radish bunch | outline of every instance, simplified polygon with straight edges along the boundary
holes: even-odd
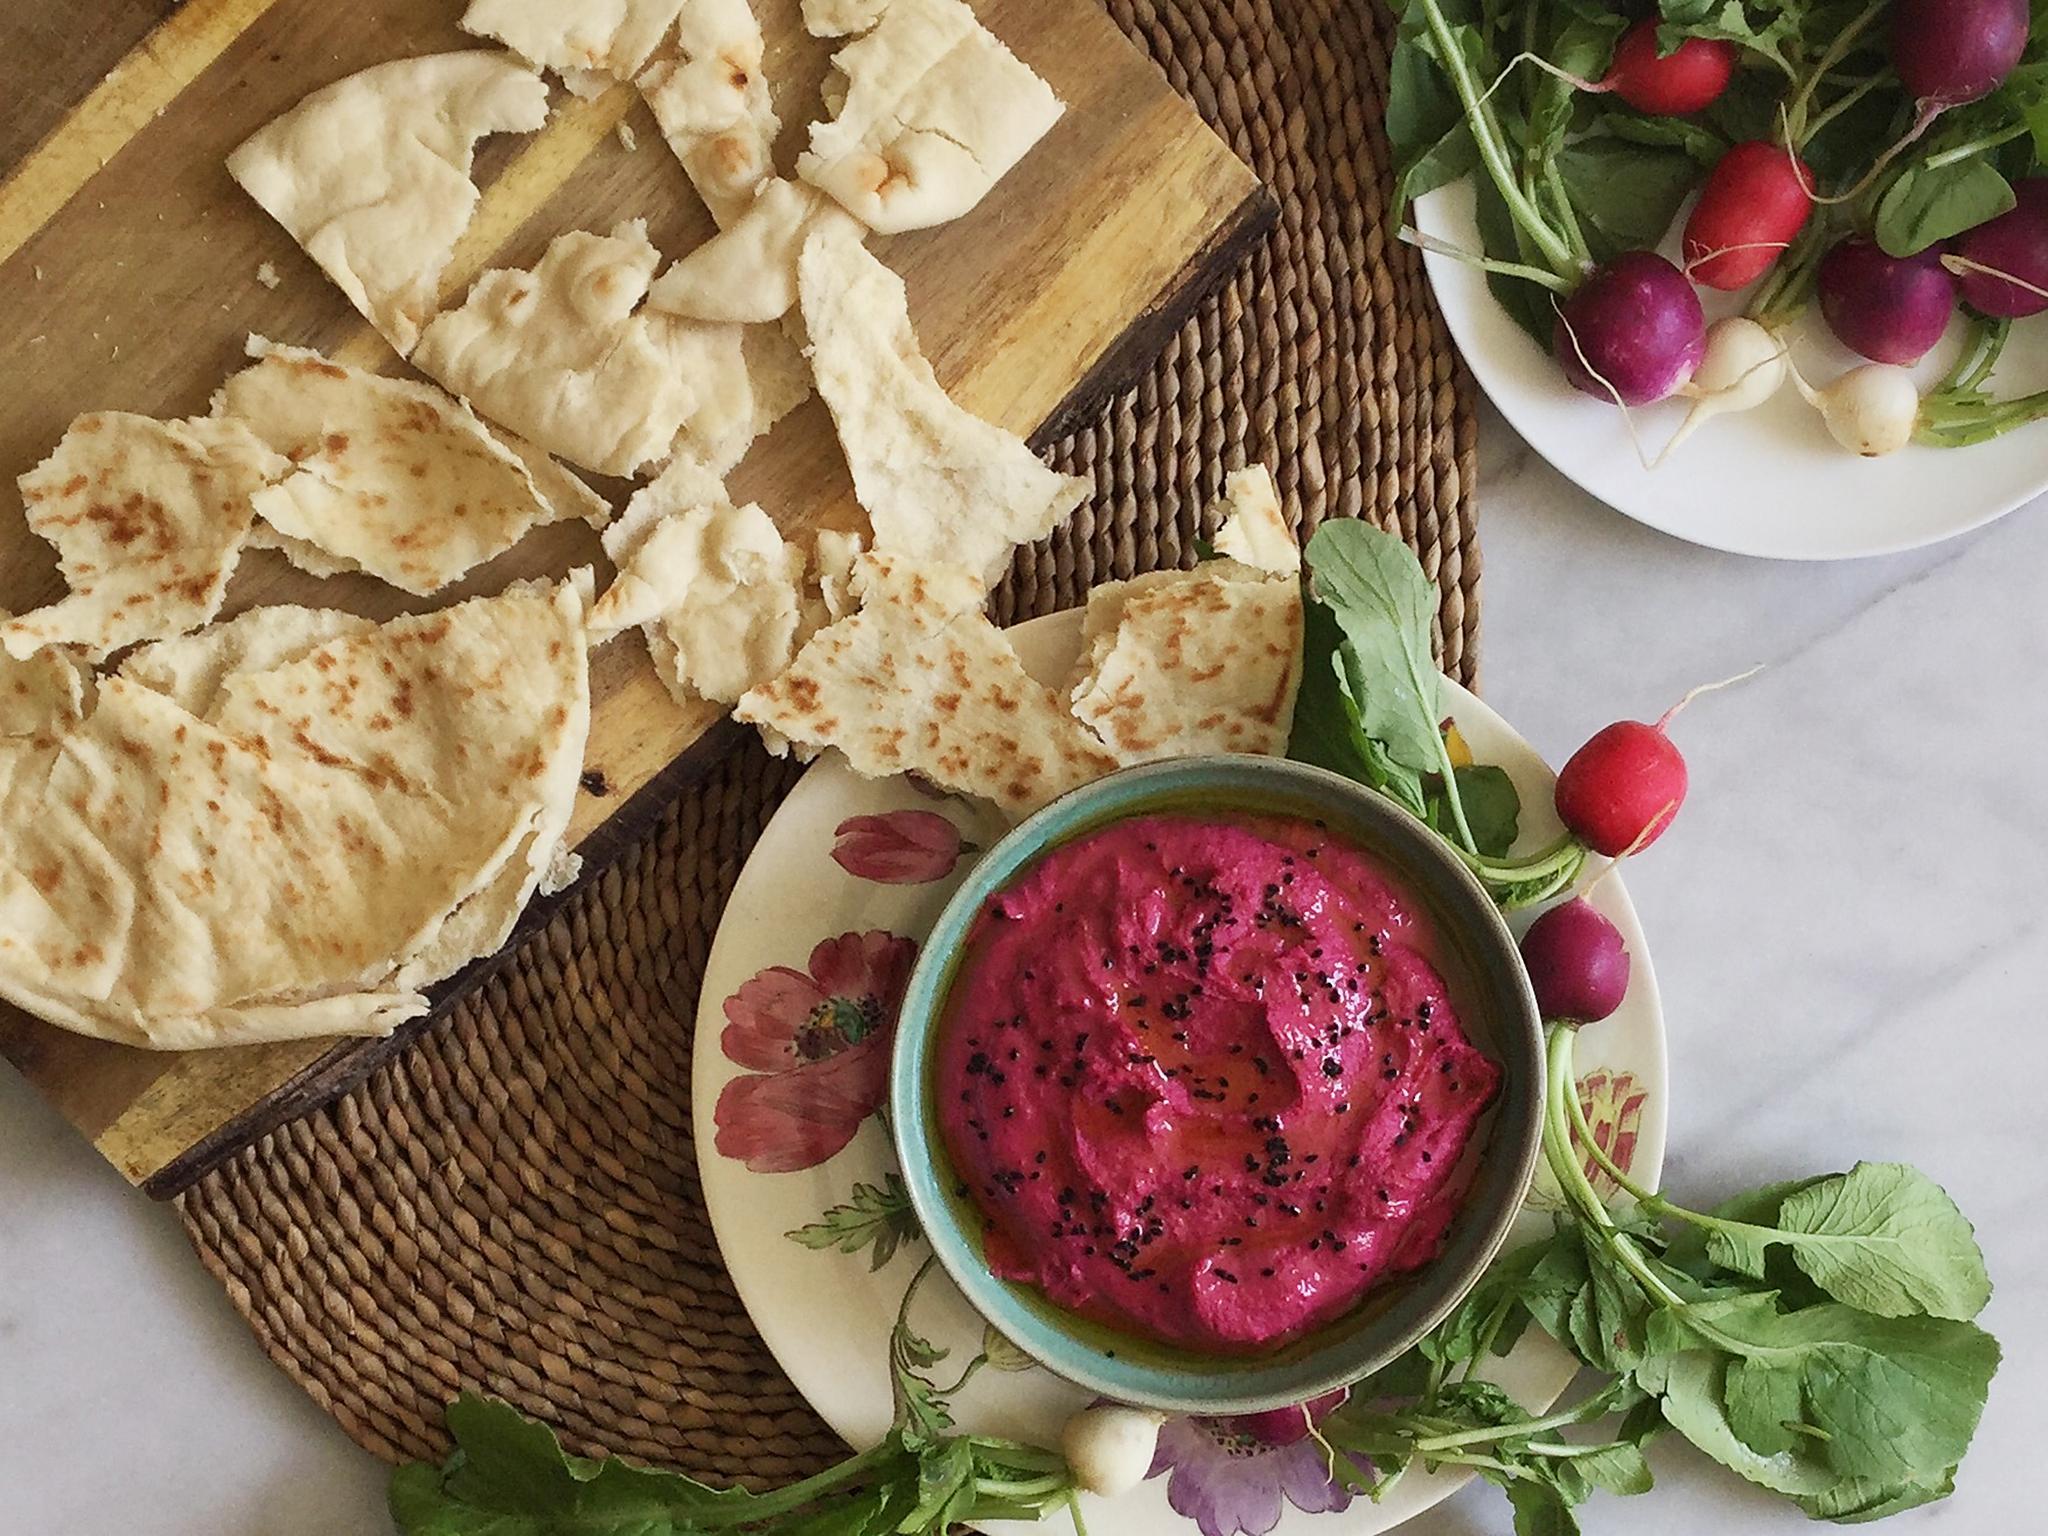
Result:
[[[1402,22],[1389,114],[1405,198],[1478,168],[1483,253],[1447,251],[1487,270],[1496,293],[1523,327],[1546,344],[1567,384],[1624,410],[1683,395],[1693,405],[1665,455],[1713,416],[1757,406],[1790,380],[1820,411],[1831,434],[1859,454],[1886,453],[1911,440],[1960,445],[2048,414],[2044,400],[1997,400],[1976,374],[1923,397],[1903,372],[1931,353],[1961,311],[1987,336],[1979,360],[2006,344],[2000,323],[2048,311],[2048,177],[2031,174],[2048,146],[2038,95],[2048,72],[2048,39],[2031,36],[2036,0],[1871,0],[1859,7],[1700,6],[1693,0],[1607,9],[1558,0],[1476,8],[1446,0],[1395,0]],[[1863,365],[1824,383],[1802,378],[1780,332],[1811,303]],[[1747,292],[1745,312],[1710,326],[1697,289]],[[1653,249],[1690,193],[1675,264]]]

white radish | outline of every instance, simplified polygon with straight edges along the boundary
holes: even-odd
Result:
[[[1853,368],[1819,389],[1809,385],[1794,368],[1789,373],[1800,394],[1821,412],[1829,432],[1839,443],[1862,456],[1875,457],[1891,453],[1910,443],[1917,425],[1922,400],[1910,371],[1895,365],[1874,363]]]
[[[1659,464],[1706,421],[1719,414],[1746,411],[1762,405],[1782,387],[1789,367],[1784,342],[1774,333],[1754,320],[1738,315],[1725,318],[1707,329],[1705,352],[1697,370],[1680,392],[1695,399],[1681,426],[1656,459]]]
[[[1099,1404],[1072,1415],[1062,1429],[1061,1450],[1079,1488],[1104,1497],[1116,1497],[1134,1490],[1150,1472],[1156,1454],[1158,1435],[1165,1415],[1116,1404]]]

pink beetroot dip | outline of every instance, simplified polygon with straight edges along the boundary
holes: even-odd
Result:
[[[1499,1069],[1464,1037],[1439,970],[1429,919],[1382,864],[1303,820],[1159,815],[1118,822],[1058,847],[978,914],[946,1004],[937,1059],[939,1125],[959,1180],[985,1216],[985,1254],[995,1274],[1039,1287],[1056,1303],[1123,1329],[1203,1353],[1271,1350],[1341,1315],[1383,1278],[1419,1267],[1441,1251],[1456,1204],[1459,1159],[1499,1084]]]

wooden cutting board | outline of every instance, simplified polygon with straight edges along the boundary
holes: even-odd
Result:
[[[169,417],[202,411],[251,331],[368,366],[403,367],[283,232],[235,188],[222,166],[231,147],[312,89],[385,59],[479,44],[457,30],[458,0],[8,0],[0,30],[0,304],[0,607],[20,612],[62,594],[52,552],[26,529],[12,479],[46,455],[75,413],[112,408]],[[1149,363],[1197,299],[1233,266],[1271,222],[1274,205],[1251,174],[1089,0],[973,0],[979,15],[1069,103],[1064,119],[970,216],[945,228],[874,242],[908,283],[916,328],[941,380],[966,407],[1037,441],[1050,441]],[[65,1034],[0,1006],[0,1049],[128,1179],[165,1198],[257,1134],[345,1089],[404,1041],[362,1042],[304,1042],[175,1055],[139,1051]],[[587,103],[556,90],[556,110],[540,133],[484,140],[476,169],[485,197],[444,284],[448,303],[486,266],[530,263],[556,232],[644,215],[656,244],[673,257],[713,230],[637,95],[624,86]],[[593,727],[572,830],[590,877],[736,737],[730,722],[670,702],[636,637],[606,646],[593,661]],[[764,439],[731,479],[736,500],[758,500],[787,528],[860,519],[826,413],[814,399]],[[778,160],[786,168],[817,103],[829,47],[802,34],[796,0],[755,0],[785,137]],[[377,617],[428,606],[364,577],[316,582],[267,552],[250,552],[232,584],[228,611],[279,600],[348,607]],[[600,558],[594,536],[582,526],[543,528],[437,602]],[[485,960],[439,990],[441,1008],[487,972]],[[602,485],[619,502],[629,485]]]

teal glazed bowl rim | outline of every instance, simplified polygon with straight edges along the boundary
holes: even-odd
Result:
[[[1293,1406],[1350,1385],[1404,1354],[1463,1299],[1502,1246],[1534,1176],[1540,1149],[1544,1052],[1537,1005],[1513,938],[1497,907],[1457,855],[1420,821],[1370,789],[1310,765],[1267,757],[1219,756],[1147,764],[1113,773],[1045,806],[993,845],[947,902],[919,953],[899,1014],[888,1082],[891,1128],[912,1206],[939,1262],[983,1319],[1051,1372],[1101,1397],[1173,1413],[1237,1415]],[[1125,1333],[1057,1306],[1034,1288],[997,1278],[983,1260],[979,1209],[958,1188],[937,1123],[934,1049],[966,935],[987,898],[1009,886],[1050,849],[1113,821],[1173,810],[1204,814],[1279,814],[1321,819],[1331,834],[1385,860],[1435,920],[1462,979],[1461,1020],[1471,1038],[1503,1067],[1502,1091],[1481,1125],[1472,1176],[1443,1252],[1419,1270],[1375,1288],[1350,1313],[1271,1353],[1246,1356],[1200,1355]]]

